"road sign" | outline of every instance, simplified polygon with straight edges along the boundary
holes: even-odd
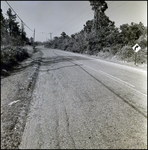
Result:
[[[142,48],[137,44],[136,44],[132,47],[135,52],[137,52]]]

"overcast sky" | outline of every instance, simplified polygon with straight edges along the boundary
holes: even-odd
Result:
[[[91,8],[89,1],[8,1],[8,2],[17,14],[30,29],[27,28],[25,25],[25,32],[27,33],[27,37],[33,37],[33,32],[29,29],[34,30],[35,28],[35,40],[38,41],[45,41],[50,38],[50,34],[48,33],[52,33],[52,38],[56,36],[60,36],[60,34],[64,31],[67,35],[71,36],[70,35],[80,31],[83,29],[83,25],[85,24],[87,20],[92,20],[94,16],[94,12]],[[106,1],[108,5],[108,9],[104,13],[109,17],[111,21],[114,21],[116,26],[118,27],[121,25],[126,23],[131,24],[131,22],[138,23],[141,21],[146,27],[147,25],[147,1]],[[5,1],[1,1],[1,6],[3,13],[3,14],[6,19],[6,11],[7,11],[9,7],[7,3]],[[19,18],[17,21],[20,22]]]

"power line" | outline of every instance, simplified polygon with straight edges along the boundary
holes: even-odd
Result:
[[[73,26],[69,27],[71,28],[65,29],[68,30],[74,27],[74,25],[78,23],[81,21],[79,20],[76,22],[74,22],[75,24],[74,23]],[[111,11],[118,8],[119,7],[125,4],[126,3],[128,2],[126,2],[122,4],[111,10]],[[108,3],[110,4],[114,2],[113,0],[112,2]],[[86,15],[88,16],[89,15],[90,17],[90,14]],[[87,16],[83,17],[84,20],[85,17]],[[109,12],[110,12],[110,11],[109,10]]]
[[[85,12],[89,10],[88,8],[91,6],[89,6],[87,7],[79,13],[73,18],[70,19],[73,20],[76,18],[77,18],[77,15],[78,17],[81,13],[81,15]]]
[[[88,15],[81,18],[77,18],[77,19],[73,20],[74,22],[73,23],[71,22],[69,24],[65,26],[64,29],[65,27],[68,27],[68,28],[66,28],[66,31],[72,30],[72,29],[76,28],[76,26],[75,25],[80,22],[88,16],[93,15],[90,13]],[[112,9],[111,11],[115,10],[115,9],[117,9],[118,7],[121,7],[123,5],[128,2],[126,2],[116,7],[116,8]],[[111,1],[108,5],[112,4],[114,1]],[[70,27],[67,26],[72,25]],[[78,21],[77,19],[79,19]],[[82,19],[80,20],[80,19]],[[110,11],[109,11],[110,12]],[[77,20],[77,21],[76,20]],[[76,22],[75,22],[76,21]]]
[[[123,3],[120,5],[109,11],[108,13],[112,11],[125,4],[126,3],[128,3],[126,2],[124,3]]]
[[[66,31],[67,30],[71,29],[70,30],[74,27],[76,27],[74,25],[80,22],[80,20],[76,21],[78,22],[74,22],[73,26],[72,26],[69,28],[67,29],[66,27]],[[112,11],[125,4],[126,3],[128,2],[126,2],[122,4],[111,10]],[[113,0],[112,2],[108,3],[110,4],[114,2]],[[88,16],[89,15],[90,17],[91,14],[86,15]],[[83,17],[84,20],[85,17],[87,16]],[[109,10],[109,12],[110,12],[110,11]],[[82,21],[82,20],[81,19],[81,21]]]
[[[89,15],[93,15],[91,13],[87,14],[84,15],[86,16],[81,17],[79,16],[83,16],[81,15],[88,11],[90,6],[87,6],[87,7],[77,14],[75,17],[71,18],[65,22],[67,22],[66,26],[65,23],[60,27],[57,29],[65,27],[69,27],[65,29],[68,30],[76,26],[73,26],[78,23],[83,20],[85,20],[83,19],[89,16],[87,15],[91,16]],[[33,32],[35,32],[27,26],[17,14],[7,1],[5,1],[13,11],[23,23],[25,26]],[[118,8],[119,7],[120,7],[126,3],[128,2],[126,2],[109,11],[110,12]],[[108,3],[108,5],[112,4],[114,1],[112,1]],[[44,34],[46,33],[44,32],[39,32]]]
[[[35,32],[31,29],[24,23],[32,32]]]
[[[25,26],[31,30],[32,32],[36,31],[31,29],[27,26],[28,25],[24,22],[23,21],[19,16],[14,10],[11,6],[7,1],[5,1],[13,11],[21,21],[24,25],[27,25]],[[45,32],[40,32],[43,33]],[[38,31],[37,30],[37,32],[38,32]]]
[[[115,1],[111,1],[109,4],[113,3]]]
[[[85,18],[85,20],[93,14],[91,14],[89,13],[88,15],[83,17],[84,18],[79,18],[81,19],[77,20],[77,22],[74,22],[73,26],[70,27],[66,30],[72,29],[71,28],[75,27],[75,25],[84,20]]]
[[[80,18],[78,18],[74,20],[68,24],[63,27],[62,30],[66,29],[67,31],[67,27],[69,31],[69,28],[71,28],[76,24],[85,19],[84,18],[86,19],[87,17],[88,19],[88,15],[90,17],[92,14],[93,13],[89,13],[84,16]]]
[[[88,8],[91,7],[89,6],[83,10],[82,10],[79,14],[76,15],[75,17],[71,19],[73,21],[68,23],[68,24],[66,24],[66,26],[64,26],[64,29],[66,27],[70,26],[71,25],[74,23],[74,26],[76,23],[80,22],[79,16],[78,18],[76,18],[78,15],[81,16],[85,12],[89,10]],[[83,19],[87,17],[85,16],[80,19]],[[57,29],[59,29],[63,27],[63,25]],[[87,14],[87,16],[89,15],[90,16],[91,13]],[[112,1],[109,4],[113,3],[114,1]],[[68,28],[68,30],[72,27]],[[79,15],[80,13],[81,15]],[[77,19],[79,19],[78,21]],[[67,30],[67,27],[66,30]],[[87,10],[86,9],[87,9]],[[85,11],[86,10],[86,11]],[[83,12],[83,13],[82,12]],[[82,14],[81,14],[82,13]],[[76,18],[76,19],[75,18]],[[76,20],[77,20],[77,21]],[[75,21],[76,21],[76,22]]]
[[[80,22],[80,18],[78,17],[78,18],[76,18],[79,15],[80,17],[82,14],[81,13],[83,12],[84,13],[85,10],[85,12],[88,11],[86,10],[89,6],[82,11],[73,18],[69,20],[72,20],[72,22],[69,22],[69,24],[66,25],[66,27],[68,27],[69,25],[73,24],[73,26],[71,26],[70,28],[66,28],[66,30],[69,30],[69,29],[71,30],[73,27],[76,27],[74,25],[77,24],[78,22]],[[118,7],[121,7],[123,5],[128,2],[126,2],[116,7],[113,9],[109,11],[110,12],[118,8]],[[89,16],[93,14],[90,14],[90,13],[88,15],[81,18],[82,19],[86,18],[89,15]],[[112,4],[114,1],[111,1],[108,5]],[[63,25],[60,27],[59,28],[61,28]],[[79,15],[80,13],[81,15]],[[76,18],[75,20],[74,18]],[[79,20],[77,20],[79,18]],[[76,20],[77,20],[77,21]],[[81,20],[82,21],[82,20]],[[73,21],[74,21],[74,22]],[[76,21],[76,22],[75,21]],[[73,23],[72,23],[73,22]],[[73,23],[74,23],[74,24]],[[64,27],[65,27],[65,26]]]
[[[72,22],[76,19],[77,19],[78,16],[80,16],[85,12],[89,10],[88,8],[91,6],[88,6],[84,9],[74,17],[69,19],[70,20],[66,20],[68,21],[61,26],[54,30],[54,31],[63,27],[64,26],[65,28],[65,24],[68,23],[68,24],[71,23],[70,21],[72,20]]]
[[[89,14],[85,14],[87,15],[80,18],[76,18],[79,20],[74,20],[74,22],[70,22],[70,23],[63,27],[67,27],[70,26],[74,23],[74,24],[85,18],[89,15],[89,16],[93,14],[91,13],[87,13]]]
[[[5,1],[13,11],[17,16],[24,24],[24,26],[25,24],[27,28],[29,28],[33,33],[34,31],[27,26],[18,15],[11,6],[7,1]]]

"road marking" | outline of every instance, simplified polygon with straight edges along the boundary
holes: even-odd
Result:
[[[130,88],[135,91],[147,97],[147,94],[145,94],[133,88],[129,87]]]
[[[132,87],[136,87],[135,86],[124,81],[118,78],[111,75],[100,70],[99,71],[107,76],[109,76],[109,77],[119,81],[120,82],[124,84],[126,84]]]
[[[109,78],[114,80],[125,85],[134,91],[136,91],[136,92],[141,94],[145,96],[147,96],[147,94],[145,94],[133,88],[134,86],[135,88],[135,86],[124,81],[118,78],[111,75],[100,70],[99,71],[92,68],[88,66],[83,64],[85,66],[88,68],[90,68],[90,69],[99,73],[101,73],[105,75],[106,77],[110,77]]]
[[[119,80],[119,81],[124,83],[128,85],[125,86],[130,85],[128,87],[137,92],[145,96],[147,96],[147,95],[131,87],[135,87],[135,86],[124,81],[115,77],[104,72],[100,70],[98,70],[109,76],[112,78],[115,78],[116,81],[116,79]]]
[[[111,75],[100,70],[98,71],[90,67],[85,65],[87,67],[99,73],[101,73],[110,78],[114,80],[123,84],[130,85],[128,86],[134,87],[135,87],[135,86],[124,81],[118,78]]]
[[[124,81],[118,78],[104,72],[100,70],[99,71],[92,68],[88,66],[83,64],[85,66],[91,69],[92,70],[93,70],[99,73],[102,73],[108,77],[116,81],[125,85],[134,91],[136,91],[138,93],[142,94],[142,95],[147,97],[147,94],[145,94],[133,88],[134,86],[135,88],[135,86]],[[80,62],[77,61],[77,63],[80,63]],[[78,65],[80,64],[76,64]],[[81,64],[82,64],[83,63],[81,63]]]

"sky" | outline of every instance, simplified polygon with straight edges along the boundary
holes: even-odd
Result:
[[[33,37],[33,32],[35,28],[35,41],[42,41],[40,42],[46,41],[52,39],[56,36],[61,36],[61,33],[64,32],[68,35],[71,36],[71,34],[77,33],[83,29],[83,25],[86,24],[87,19],[88,20],[92,20],[94,16],[94,12],[91,8],[90,3],[89,1],[7,1],[16,13],[23,21],[27,26],[24,26],[25,30],[26,33],[28,38]],[[108,8],[105,12],[106,16],[108,16],[110,20],[115,22],[115,27],[120,27],[120,25],[128,23],[129,24],[131,24],[131,22],[137,23],[142,22],[146,27],[147,25],[147,1],[106,1],[108,5]],[[2,12],[5,18],[7,18],[6,13],[9,7],[9,6],[5,1],[1,1],[1,4]],[[20,20],[17,16],[17,20],[20,24],[21,22]]]

